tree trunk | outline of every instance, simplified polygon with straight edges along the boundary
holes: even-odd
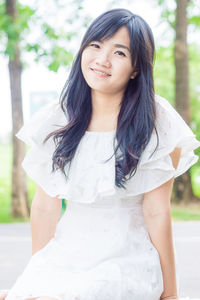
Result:
[[[189,170],[182,175],[176,178],[174,182],[174,185],[172,194],[171,199],[173,203],[179,203],[188,204],[192,202],[196,202],[200,200],[193,194],[193,193],[191,181],[191,178]]]
[[[191,117],[190,116],[189,90],[189,80],[188,59],[187,36],[187,7],[189,0],[176,0],[177,4],[176,15],[176,23],[175,27],[176,35],[174,51],[175,67],[175,107],[180,114],[189,126]],[[178,202],[182,201],[186,203],[197,200],[197,199],[193,193],[190,174],[189,170],[182,175],[175,179],[174,184],[172,196],[172,202]]]
[[[26,183],[26,176],[24,171],[21,166],[21,162],[24,157],[26,150],[24,143],[17,139],[15,135],[20,128],[23,124],[22,96],[21,89],[21,81],[22,65],[20,59],[20,53],[19,42],[16,42],[14,48],[14,59],[9,58],[9,63],[8,63],[10,82],[11,96],[12,118],[12,137],[13,153],[12,176],[12,194],[11,213],[13,217],[20,217],[24,218],[29,217],[30,213],[30,208],[28,200],[27,188]],[[17,18],[17,13],[16,0],[6,0],[6,13],[10,15],[13,21]],[[10,37],[8,34],[8,41]]]

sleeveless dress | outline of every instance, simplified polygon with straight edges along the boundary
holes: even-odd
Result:
[[[200,143],[190,128],[169,102],[158,94],[155,97],[157,114],[156,125],[159,136],[159,147],[149,159],[157,144],[156,134],[153,130],[151,138],[140,159],[136,174],[128,181],[125,191],[115,186],[115,156],[105,164],[102,162],[113,154],[113,142],[116,131],[104,132],[86,131],[79,144],[70,168],[69,178],[68,182],[59,170],[51,174],[52,162],[51,158],[55,148],[52,136],[45,145],[41,143],[48,133],[67,124],[67,119],[61,108],[59,103],[50,103],[34,115],[19,131],[16,136],[30,146],[29,150],[21,164],[27,173],[49,196],[67,199],[67,208],[58,222],[54,236],[45,246],[33,255],[22,273],[9,291],[6,300],[23,300],[34,297],[47,296],[60,300],[159,300],[163,290],[163,280],[159,254],[151,241],[142,211],[142,203],[145,192],[152,190],[169,180],[182,174],[198,161],[198,157],[193,150],[199,147]],[[176,147],[181,147],[181,157],[177,169],[174,168],[169,154]],[[179,278],[177,274],[178,288],[179,290]]]

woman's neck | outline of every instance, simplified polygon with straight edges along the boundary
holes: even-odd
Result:
[[[92,104],[92,112],[93,116],[99,117],[108,116],[117,116],[120,110],[120,105],[122,97],[121,93],[113,95],[114,94],[105,94],[98,92],[94,91],[93,93],[93,90],[91,94]]]
[[[117,126],[118,115],[120,110],[121,95],[107,95],[98,93],[94,92],[96,93],[92,93],[92,115],[91,120],[89,126],[87,130],[94,131],[109,131],[116,130]]]

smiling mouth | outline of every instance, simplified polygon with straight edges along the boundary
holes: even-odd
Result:
[[[90,68],[93,72],[101,77],[107,77],[111,76],[111,75],[107,73],[96,69]]]

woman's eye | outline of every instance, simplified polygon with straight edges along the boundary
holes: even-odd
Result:
[[[121,51],[117,51],[114,53],[117,53],[121,56],[127,56]]]
[[[93,47],[95,48],[99,48],[99,46],[100,45],[93,43],[89,45]]]

